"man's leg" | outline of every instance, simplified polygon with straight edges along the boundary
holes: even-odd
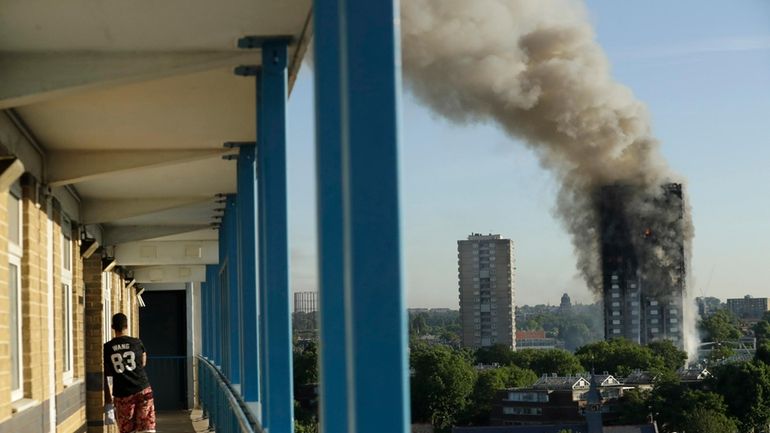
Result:
[[[135,429],[134,417],[135,413],[135,400],[133,395],[128,397],[117,397],[113,398],[116,420],[120,433],[133,433]]]
[[[135,426],[137,433],[150,433],[156,431],[156,419],[152,389],[149,387],[137,394],[137,405],[135,411]]]

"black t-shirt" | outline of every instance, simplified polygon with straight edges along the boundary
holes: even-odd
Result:
[[[142,362],[145,349],[141,340],[128,336],[123,336],[114,338],[103,345],[105,376],[113,376],[113,395],[116,397],[126,397],[134,394],[150,386],[149,382],[143,367]]]

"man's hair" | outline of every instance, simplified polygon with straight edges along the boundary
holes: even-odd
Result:
[[[118,313],[112,316],[112,324],[111,326],[113,330],[120,332],[128,327],[128,320],[126,315],[122,313]]]

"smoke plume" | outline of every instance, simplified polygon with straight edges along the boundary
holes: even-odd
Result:
[[[675,178],[660,154],[658,142],[652,135],[646,108],[629,89],[613,80],[607,58],[598,44],[581,2],[567,0],[402,0],[401,11],[403,68],[406,86],[421,101],[438,113],[455,122],[490,122],[499,125],[510,135],[521,139],[536,153],[542,166],[555,173],[560,185],[555,211],[571,236],[577,259],[577,265],[588,286],[597,294],[602,290],[598,198],[600,189],[607,185],[628,186],[624,200],[629,233],[645,279],[653,281],[649,288],[660,293],[682,286],[682,254],[688,257],[692,228],[684,204],[669,206],[672,199],[664,193],[664,186]],[[654,235],[655,243],[645,239]]]

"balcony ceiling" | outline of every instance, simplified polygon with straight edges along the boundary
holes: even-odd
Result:
[[[309,40],[311,0],[135,0],[129,1],[77,0],[64,2],[57,0],[6,0],[0,5],[0,103],[0,109],[13,109],[45,152],[49,171],[43,173],[44,181],[72,187],[81,198],[81,214],[98,215],[98,224],[107,231],[118,227],[207,226],[216,212],[215,194],[235,192],[235,161],[224,161],[219,153],[225,141],[251,141],[255,139],[255,79],[232,74],[234,66],[261,63],[259,50],[238,50],[236,40],[247,35],[293,37],[289,52],[289,79],[296,75]],[[193,230],[159,239],[178,240],[212,239],[212,230]],[[106,203],[146,210],[138,214],[99,209]],[[146,199],[177,204],[167,207],[146,205]],[[101,161],[96,174],[84,161]],[[109,160],[134,160],[131,164],[111,164]],[[53,172],[62,167],[66,173]]]

